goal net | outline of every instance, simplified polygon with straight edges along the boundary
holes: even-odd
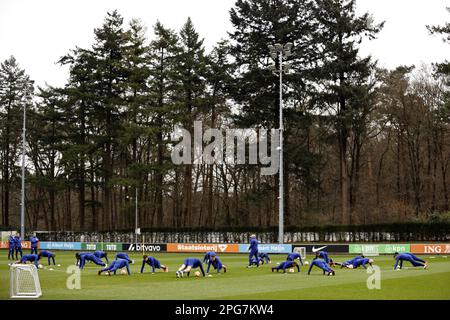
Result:
[[[34,264],[12,264],[10,267],[10,298],[39,298],[42,294],[38,274],[37,269]]]

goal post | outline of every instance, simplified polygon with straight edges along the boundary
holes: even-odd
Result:
[[[10,267],[10,298],[38,298],[42,295],[37,268],[36,268],[34,264],[12,264]]]
[[[293,251],[300,254],[303,261],[304,260],[306,259],[306,247],[295,247]]]

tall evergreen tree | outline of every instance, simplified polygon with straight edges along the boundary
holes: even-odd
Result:
[[[0,156],[1,164],[1,175],[2,225],[10,225],[11,187],[15,185],[15,180],[20,174],[16,167],[16,163],[19,157],[21,149],[21,135],[23,115],[23,108],[27,109],[31,107],[34,89],[33,82],[23,69],[20,68],[15,58],[12,56],[0,64],[0,136],[1,152]]]

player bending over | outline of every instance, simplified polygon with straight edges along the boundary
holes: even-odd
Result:
[[[329,276],[332,275],[334,276],[335,275],[335,271],[331,269],[326,261],[322,259],[316,258],[311,262],[309,269],[308,270],[308,275],[310,275],[311,269],[315,266],[323,270],[323,274],[325,275],[326,271]]]
[[[318,251],[316,254],[316,258],[318,258],[322,259],[328,264],[332,266],[335,264],[331,258],[330,259],[327,252],[325,251]]]
[[[294,265],[297,269],[299,273],[300,272],[300,268],[297,262],[295,261],[286,261],[281,263],[276,267],[272,267],[272,271],[273,273],[275,269],[278,273],[280,271],[278,270],[283,270],[283,273],[286,273],[286,269],[289,268],[294,267]]]
[[[38,255],[34,254],[26,254],[22,256],[20,260],[15,263],[26,264],[28,262],[34,263],[37,269],[38,267]]]
[[[286,261],[295,261],[297,258],[302,266],[303,266],[302,258],[300,253],[294,252],[293,253],[289,253],[286,259]]]
[[[124,253],[117,253],[115,258],[116,260],[121,259],[127,260],[129,263],[133,264],[134,262],[133,260],[129,258],[128,254]]]
[[[269,253],[261,253],[263,252],[259,253],[259,255],[258,255],[261,261],[261,264],[264,264],[264,259],[267,264],[270,264],[271,262],[271,260],[268,254]]]
[[[56,265],[55,261],[55,257],[56,255],[52,252],[44,250],[38,254],[38,260],[40,260],[42,256],[43,257],[47,257],[48,259],[48,265],[52,264],[51,263],[50,259],[52,259],[53,263],[53,265]]]
[[[215,256],[211,256],[210,260],[209,260],[206,272],[208,274],[211,266],[212,264],[213,268],[218,272],[216,273],[220,273],[220,270],[224,269],[224,273],[226,273],[227,269],[227,267],[221,263],[220,259],[216,256],[218,255],[213,255]]]
[[[77,260],[81,261],[80,262],[79,265],[80,269],[83,269],[85,265],[86,261],[91,261],[98,265],[102,266],[106,266],[106,265],[101,259],[97,258],[94,254],[90,253],[85,253],[83,254],[78,254]]]
[[[366,264],[369,264],[371,267],[374,262],[374,260],[373,259],[365,258],[359,258],[354,261],[352,265],[353,267],[351,268],[359,268],[357,267],[361,266],[365,269],[367,269]]]
[[[142,274],[145,266],[145,264],[147,264],[152,267],[152,273],[156,272],[155,271],[155,268],[159,269],[163,269],[163,272],[168,272],[168,267],[165,266],[160,264],[160,262],[155,258],[150,256],[144,255],[143,258],[142,266],[140,272]]]
[[[102,272],[108,272],[108,275],[111,275],[111,271],[112,273],[113,271],[115,276],[117,270],[126,267],[126,268],[128,275],[130,275],[129,262],[128,260],[122,259],[117,259],[119,260],[115,260],[107,267],[98,271],[98,275],[101,275]]]
[[[211,257],[214,256],[216,256],[216,253],[213,251],[209,251],[208,253],[207,251],[203,259],[203,263],[207,263],[209,262]]]
[[[177,278],[181,277],[181,279],[184,275],[184,273],[187,273],[189,277],[191,269],[200,268],[200,269],[202,273],[203,277],[205,277],[205,273],[202,265],[202,261],[199,260],[201,259],[193,258],[186,258],[183,263],[176,273]]]
[[[400,270],[402,267],[403,261],[408,261],[415,267],[422,267],[425,269],[429,268],[428,267],[428,263],[425,261],[421,259],[410,253],[404,253],[400,254],[397,252],[395,252],[394,257],[396,260],[394,267],[394,271],[398,266]]]
[[[100,259],[105,258],[107,263],[109,263],[108,256],[107,258],[107,253],[103,251],[98,250],[94,252],[94,255],[98,258]]]
[[[251,241],[248,249],[249,251],[249,263],[247,267],[250,268],[251,268],[253,263],[252,264],[253,257],[258,261],[257,266],[258,268],[259,266],[258,247],[258,242],[255,235],[254,234],[250,236]]]

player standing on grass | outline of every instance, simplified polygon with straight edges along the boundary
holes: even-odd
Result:
[[[15,242],[15,240],[11,233],[8,237],[8,260],[14,260]]]
[[[212,257],[211,255],[209,262],[208,260],[208,264],[206,272],[208,275],[210,268],[211,264],[213,267],[213,268],[217,271],[218,275],[223,268],[224,272],[225,274],[227,271],[227,267],[224,265],[222,263],[218,257],[217,255],[213,255]]]
[[[295,261],[297,258],[302,266],[303,266],[302,258],[300,253],[294,252],[290,253],[289,253],[286,259],[286,261]]]
[[[102,266],[106,266],[106,265],[101,259],[97,258],[94,254],[90,253],[86,253],[80,254],[77,253],[76,255],[78,260],[80,261],[79,264],[80,269],[83,269],[86,262],[87,261],[91,261],[98,265]]]
[[[56,265],[55,261],[55,257],[56,255],[52,252],[44,250],[38,254],[38,260],[42,259],[40,258],[42,257],[46,257],[48,258],[48,262],[49,266],[51,264],[50,259],[52,259],[53,263],[53,265]]]
[[[205,273],[202,265],[202,261],[199,260],[201,259],[193,258],[186,258],[176,273],[176,277],[179,278],[179,277],[183,278],[185,272],[186,273],[187,273],[189,277],[191,269],[200,268],[200,269],[202,273],[203,277],[205,277]]]
[[[155,268],[159,269],[163,269],[163,272],[168,272],[168,267],[161,265],[161,263],[155,258],[150,256],[144,255],[143,258],[142,266],[140,272],[142,274],[146,263],[150,266],[152,267],[152,273],[156,272],[155,271]]]
[[[117,259],[119,260],[115,260],[107,267],[98,271],[98,275],[101,275],[102,272],[108,272],[108,275],[110,275],[113,271],[115,275],[116,273],[116,271],[125,267],[127,267],[126,268],[128,275],[130,275],[129,262],[128,260],[122,259]]]
[[[247,268],[251,268],[253,263],[252,262],[252,258],[254,257],[258,263],[256,264],[258,268],[259,266],[258,247],[258,242],[256,238],[256,235],[252,234],[250,237],[251,240],[250,243],[248,250],[249,250],[249,263],[247,267]]]
[[[402,268],[403,261],[409,261],[414,267],[418,267],[420,266],[427,270],[429,264],[425,261],[421,259],[410,253],[404,253],[400,254],[397,252],[395,252],[394,257],[396,260],[394,267],[394,270],[397,269],[397,265],[401,270]]]
[[[107,253],[103,251],[98,250],[94,252],[94,255],[98,258],[100,259],[105,258],[107,263],[109,263],[108,256],[107,258]]]
[[[22,257],[23,256],[21,239],[20,234],[18,234],[14,237],[15,243],[15,255],[17,260],[18,258],[18,252],[20,252],[20,256]]]
[[[310,266],[308,270],[308,275],[310,275],[311,269],[315,266],[323,270],[323,274],[325,274],[327,272],[329,276],[332,275],[334,276],[335,275],[335,271],[331,269],[326,261],[322,259],[316,258],[314,258],[310,265]]]
[[[31,250],[31,254],[38,254],[38,247],[39,239],[35,236],[37,235],[32,235],[34,236],[30,237]]]
[[[286,269],[289,268],[294,267],[294,265],[297,269],[299,273],[300,272],[300,268],[297,262],[295,261],[286,261],[281,263],[276,267],[271,267],[273,273],[275,269],[278,273],[279,270],[283,270],[283,273],[286,273]]]

